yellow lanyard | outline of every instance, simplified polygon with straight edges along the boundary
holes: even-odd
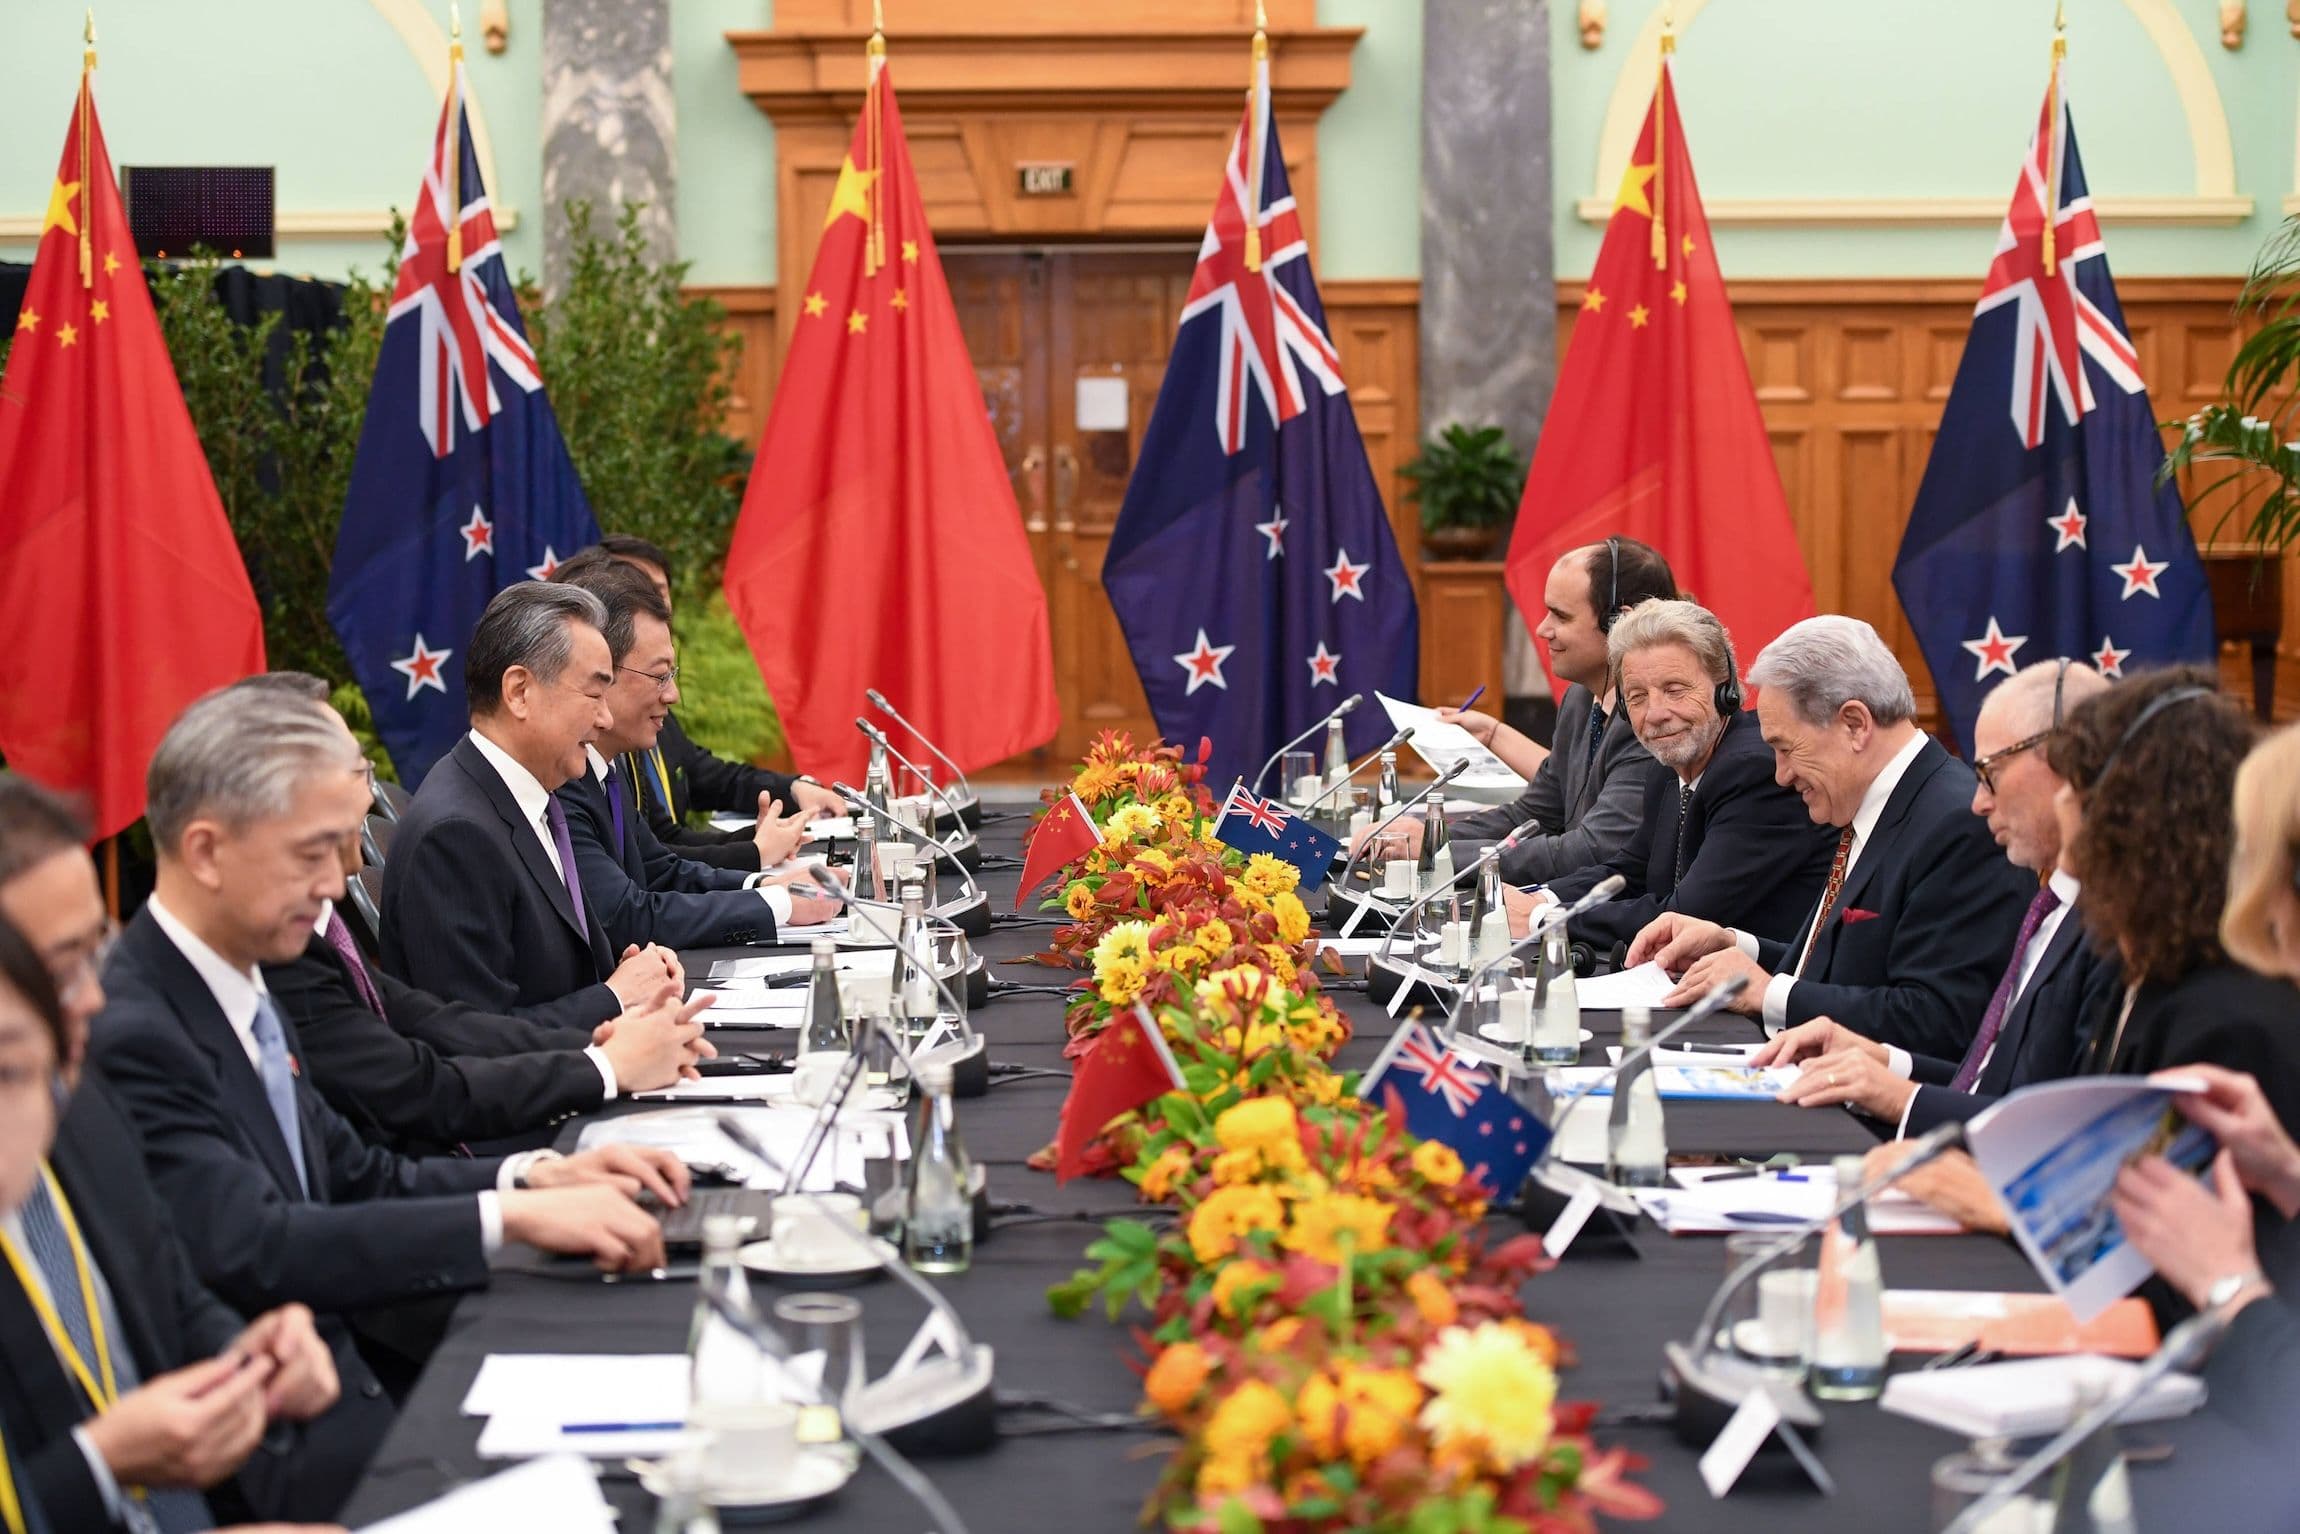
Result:
[[[646,758],[660,784],[664,807],[669,814],[676,816],[675,802],[665,760],[660,746],[649,748]]]
[[[4,1525],[8,1534],[28,1534],[27,1522],[8,1458],[4,1436],[0,1436],[0,1525]]]
[[[91,1262],[71,1208],[45,1160],[40,1170],[71,1247],[77,1281],[87,1315],[101,1379],[92,1371],[63,1324],[44,1283],[36,1278],[12,1239],[0,1232],[0,1248],[55,1348],[79,1382],[99,1415],[112,1407],[119,1395],[101,1308],[98,1302]]]

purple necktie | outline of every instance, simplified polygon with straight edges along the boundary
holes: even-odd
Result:
[[[622,776],[610,762],[605,787],[610,807],[617,857],[622,858],[626,848],[625,806]]]
[[[2024,916],[2007,970],[1993,994],[1977,1034],[1951,1083],[1951,1090],[1966,1093],[1974,1091],[2014,999],[2026,952],[2044,920],[2061,904],[2058,894],[2047,884],[2040,888]]]
[[[339,913],[331,910],[322,935],[349,973],[364,1002],[378,1017],[387,1015],[384,1003]]]
[[[558,856],[561,874],[570,896],[575,920],[579,927],[588,927],[586,911],[564,808],[554,795],[548,799],[545,815]]]

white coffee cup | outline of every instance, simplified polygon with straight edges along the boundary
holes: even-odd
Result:
[[[793,1065],[793,1096],[801,1104],[818,1108],[829,1099],[839,1076],[851,1057],[845,1051],[812,1051],[798,1056]],[[858,1070],[841,1107],[850,1106],[861,1093],[863,1073]]]
[[[833,1192],[805,1196],[787,1195],[774,1199],[771,1208],[770,1242],[778,1259],[797,1265],[843,1264],[862,1260],[861,1246],[839,1226],[844,1225],[852,1232],[867,1231],[867,1219],[861,1199],[853,1195]]]
[[[701,1401],[691,1415],[692,1425],[710,1434],[706,1485],[733,1490],[779,1485],[797,1456],[800,1407],[790,1402],[756,1397],[745,1401]]]
[[[1387,861],[1384,866],[1382,893],[1386,896],[1401,898],[1410,897],[1413,891],[1417,865],[1413,859],[1398,858]]]
[[[1498,1001],[1500,1022],[1505,1042],[1523,1045],[1531,1040],[1534,1015],[1534,993],[1527,989],[1510,989],[1502,992]]]

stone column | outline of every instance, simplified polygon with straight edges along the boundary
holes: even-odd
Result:
[[[641,226],[657,261],[676,257],[676,118],[672,84],[670,0],[546,0],[543,10],[542,174],[546,293],[560,292],[569,271],[569,247],[563,210],[571,198],[592,203],[595,229],[611,229],[627,203],[645,203]]]
[[[1502,425],[1520,451],[1531,452],[1557,373],[1550,118],[1550,0],[1425,0],[1422,80],[1420,394],[1425,435],[1453,422]],[[1510,695],[1545,694],[1546,682],[1521,621],[1513,617],[1505,644],[1505,688]]]

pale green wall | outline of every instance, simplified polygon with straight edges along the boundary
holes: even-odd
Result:
[[[1998,0],[1712,0],[1684,36],[1679,68],[1683,116],[1709,197],[2006,196],[2043,90],[2049,6]],[[438,110],[417,63],[367,0],[105,0],[99,99],[116,162],[278,164],[282,209],[380,209],[412,198]],[[1362,27],[1351,85],[1321,126],[1320,271],[1334,278],[1417,276],[1421,48],[1418,0],[1318,0],[1322,25]],[[773,0],[673,0],[680,157],[679,236],[697,283],[774,281],[773,127],[738,93],[724,31],[770,24]],[[2291,193],[2300,55],[2274,0],[2253,0],[2252,36],[2239,54],[2221,49],[2215,31],[2216,0],[2178,0],[2220,88],[2235,146],[2238,189],[2255,200],[2254,216],[2234,228],[2109,227],[2113,261],[2128,274],[2241,272]],[[2074,107],[2094,190],[2110,196],[2190,191],[2187,133],[2169,81],[2124,0],[2071,0]],[[41,209],[76,81],[81,0],[0,0],[0,213]],[[1586,273],[1601,233],[1573,212],[1592,187],[1598,132],[1623,57],[1655,0],[1614,0],[1605,47],[1585,53],[1573,33],[1574,0],[1552,0],[1554,153],[1560,276]],[[1945,229],[1719,229],[1720,255],[1728,275],[1978,275],[1995,232],[1971,226]],[[511,49],[497,58],[471,40],[470,75],[494,137],[500,198],[521,216],[506,242],[515,268],[540,269],[539,69],[542,0],[512,0]],[[287,240],[277,265],[326,276],[379,261],[379,241]],[[29,246],[0,241],[0,258],[22,259]],[[447,0],[423,0],[444,25]]]

